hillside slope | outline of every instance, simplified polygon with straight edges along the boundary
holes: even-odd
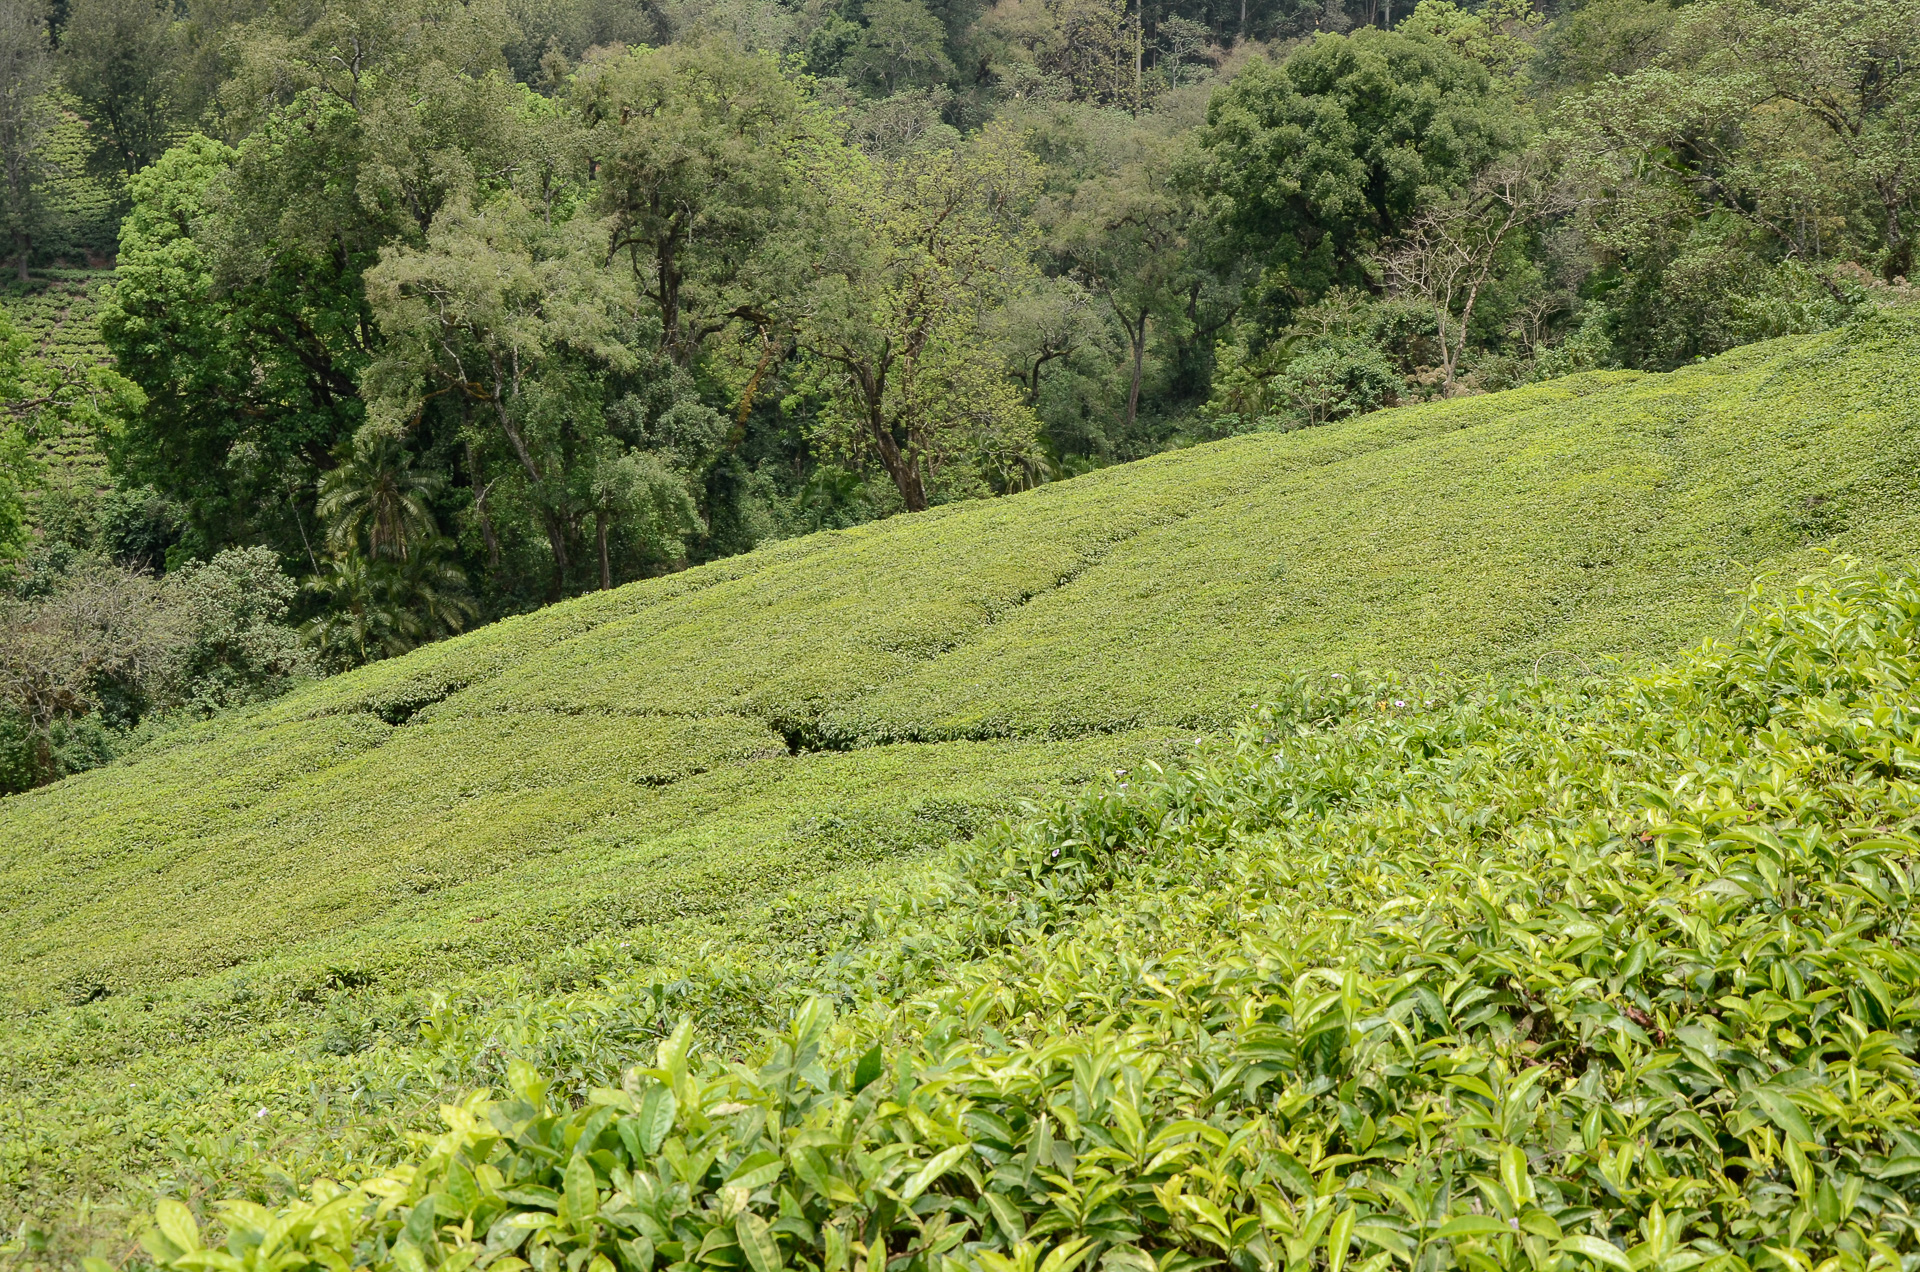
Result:
[[[780,810],[939,803],[1029,766],[1013,784],[1043,783],[1066,757],[1012,741],[1217,727],[1243,695],[1300,669],[1354,666],[1469,674],[1666,653],[1715,629],[1751,573],[1827,544],[1871,554],[1911,542],[1920,469],[1914,324],[1755,347],[1666,377],[1595,374],[1503,394],[1390,412],[1306,433],[1251,436],[1160,457],[1030,493],[809,538],[543,611],[296,694],[243,720],[207,724],[129,762],[0,804],[0,887],[21,900],[0,917],[0,941],[18,953],[0,973],[0,989],[18,1007],[44,1002],[64,985],[116,992],[318,944],[334,963],[363,938],[389,951],[394,937],[444,944],[443,920],[516,915],[511,933],[463,927],[461,944],[517,947],[541,924],[571,933],[643,922],[715,871],[736,891],[742,870],[805,848]],[[832,751],[965,740],[987,745]],[[685,877],[649,890],[661,869]]]
[[[6,1102],[45,1109],[0,1157],[0,1220],[87,1177],[73,1143],[133,1166],[159,1151],[123,1092],[189,1082],[204,1127],[236,1113],[222,1093],[320,1038],[330,994],[435,987],[607,935],[631,936],[635,958],[683,967],[702,958],[688,933],[741,930],[779,896],[941,847],[1028,795],[1075,785],[1224,723],[1246,697],[1304,670],[1355,667],[1452,675],[1572,673],[1608,655],[1639,663],[1724,629],[1738,592],[1757,571],[1799,568],[1832,548],[1876,558],[1909,552],[1920,513],[1920,320],[1881,318],[1843,332],[1758,345],[1668,376],[1593,374],[1496,395],[1397,410],[1307,432],[1245,437],[1159,457],[1003,500],[961,505],[806,539],[562,605],[314,686],[254,712],[183,731],[121,764],[0,802],[0,944]]]

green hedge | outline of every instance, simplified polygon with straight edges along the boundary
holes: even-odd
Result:
[[[502,1091],[459,1100],[396,1170],[358,1183],[323,1182],[278,1212],[243,1200],[217,1206],[225,1243],[207,1248],[188,1206],[163,1203],[146,1245],[171,1268],[809,1269],[911,1272],[1346,1268],[1902,1268],[1920,1254],[1920,1130],[1915,1126],[1920,964],[1912,953],[1920,797],[1920,577],[1846,568],[1754,606],[1739,634],[1645,680],[1603,679],[1576,691],[1448,690],[1402,681],[1304,683],[1171,774],[1149,773],[1054,808],[979,844],[943,898],[909,900],[845,954],[838,989],[811,1002],[747,1064],[700,1063],[684,1026],[618,1084],[577,1095],[516,1062]]]
[[[112,283],[111,270],[47,268],[34,270],[28,290],[0,292],[0,301],[20,331],[32,340],[32,353],[64,371],[79,371],[111,361],[101,341],[97,316],[103,289]],[[35,456],[45,467],[47,485],[56,489],[76,487],[91,490],[109,486],[105,458],[95,437],[77,426],[59,434],[39,439]]]

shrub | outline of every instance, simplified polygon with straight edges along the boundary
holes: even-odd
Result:
[[[1396,404],[1407,383],[1379,347],[1358,339],[1312,339],[1294,335],[1250,356],[1242,346],[1223,346],[1214,397],[1201,411],[1213,432],[1221,435],[1252,431],[1280,431],[1322,424]]]
[[[64,544],[21,578],[11,596],[0,595],[0,708],[13,722],[8,737],[24,728],[26,740],[0,741],[8,790],[21,790],[110,760],[136,724],[151,713],[177,711],[201,716],[275,695],[299,677],[316,671],[310,656],[284,621],[294,589],[268,548],[228,549],[207,563],[193,563],[162,579],[79,555]]]
[[[1033,815],[980,843],[947,890],[904,900],[818,974],[826,992],[768,1040],[756,1065],[699,1062],[685,1026],[617,1086],[570,1093],[515,1062],[502,1096],[478,1093],[443,1110],[446,1126],[394,1172],[352,1187],[323,1182],[285,1210],[225,1202],[226,1249],[208,1251],[186,1206],[163,1202],[147,1248],[168,1267],[621,1268],[1018,1269],[1377,1268],[1898,1268],[1920,1248],[1920,1136],[1914,1129],[1920,962],[1913,957],[1919,718],[1908,708],[1920,667],[1920,576],[1842,566],[1778,599],[1757,592],[1740,633],[1648,678],[1462,692],[1396,681],[1306,680],[1173,773],[1148,772]]]
[[[298,677],[318,674],[312,656],[286,621],[296,589],[269,548],[255,547],[223,550],[206,563],[191,563],[165,578],[165,599],[180,617],[181,636],[171,671],[170,699],[195,714],[205,714],[278,695]]]

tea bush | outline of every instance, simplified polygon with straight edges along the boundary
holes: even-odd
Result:
[[[31,338],[31,353],[71,377],[110,360],[100,338],[97,315],[104,288],[110,285],[114,274],[109,270],[54,267],[33,270],[31,286],[23,292],[10,291],[0,299],[22,333]],[[94,488],[109,485],[104,455],[96,438],[77,424],[50,436],[37,438],[36,458],[44,465],[50,485],[59,491],[72,488],[90,495]]]
[[[1008,897],[1061,919],[1049,942],[1107,923],[1133,949],[1162,929],[1239,930],[1182,889],[1207,878],[1242,888],[1217,855],[1151,885],[1124,873],[1082,895],[1071,871],[1048,870],[981,909],[941,900],[947,860],[1023,797],[1072,795],[1101,772],[1167,759],[1309,672],[1368,666],[1500,682],[1650,664],[1729,626],[1744,583],[1764,570],[1799,572],[1834,548],[1881,561],[1909,551],[1920,510],[1920,323],[1886,316],[1837,332],[1755,346],[1666,377],[1607,372],[1193,448],[1000,499],[810,537],[516,618],[162,737],[126,760],[0,804],[0,1107],[0,1234],[34,1268],[125,1251],[124,1220],[159,1195],[244,1194],[277,1205],[297,1180],[376,1175],[444,1102],[526,1060],[574,1093],[619,1085],[621,1069],[689,1012],[713,1053],[743,1060],[756,1035],[815,995],[834,1002],[844,1031],[948,966],[1007,957]],[[866,904],[897,886],[921,897],[906,927]],[[963,940],[941,924],[964,912],[981,929]]]
[[[1903,1268],[1920,1252],[1920,1133],[1914,1126],[1920,961],[1913,958],[1920,788],[1920,576],[1845,566],[1776,600],[1758,594],[1740,631],[1658,674],[1555,690],[1307,680],[1169,773],[1155,770],[1041,811],[977,843],[941,896],[909,899],[815,973],[823,987],[748,1065],[699,1061],[686,1026],[613,1087],[554,1089],[525,1061],[509,1066],[505,1092],[471,1094],[394,1171],[350,1185],[326,1181],[278,1212],[241,1200],[218,1207],[225,1244],[207,1247],[187,1206],[165,1202],[146,1241],[157,1262],[186,1270],[301,1267],[928,1270],[1412,1268]]]

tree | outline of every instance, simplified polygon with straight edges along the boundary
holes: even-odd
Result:
[[[34,784],[63,775],[56,753],[56,730],[62,722],[85,716],[113,702],[136,719],[167,675],[182,635],[180,617],[164,604],[159,581],[115,566],[85,568],[57,581],[49,595],[30,600],[0,594],[0,705],[23,722],[28,733],[30,778]]]
[[[498,43],[488,55],[483,7],[429,3],[330,7],[295,32],[252,30],[235,39],[240,71],[227,87],[226,116],[251,128],[237,147],[191,136],[129,182],[134,205],[123,229],[117,286],[102,315],[102,334],[120,365],[148,394],[148,407],[125,417],[110,442],[112,459],[131,484],[148,483],[187,508],[198,550],[265,540],[289,559],[319,560],[313,541],[318,483],[367,418],[359,380],[382,342],[365,295],[364,274],[387,244],[420,241],[446,202],[522,183],[543,208],[563,161],[549,132],[556,109],[500,74]],[[262,100],[238,97],[241,85],[257,90]]]
[[[422,247],[391,247],[367,278],[369,296],[387,345],[367,379],[383,417],[395,426],[422,419],[430,403],[443,397],[458,416],[476,466],[475,483],[494,494],[508,488],[530,509],[548,543],[551,597],[564,593],[576,571],[583,518],[595,516],[597,547],[607,548],[608,521],[651,515],[657,504],[640,496],[645,481],[622,482],[617,471],[629,449],[653,451],[652,461],[631,460],[629,470],[664,464],[680,473],[684,488],[726,431],[723,417],[697,402],[690,376],[644,345],[660,330],[640,309],[630,274],[605,268],[608,242],[605,224],[585,214],[552,222],[510,192],[477,209],[458,202],[438,215]]]
[[[233,69],[217,93],[216,109],[234,133],[248,133],[264,118],[310,92],[359,112],[379,109],[381,102],[403,106],[428,128],[459,118],[471,99],[471,87],[507,69],[503,49],[517,29],[504,4],[482,0],[329,0],[322,4],[264,5],[229,33],[228,57]],[[484,120],[468,117],[464,150],[483,140]],[[443,145],[421,146],[420,161],[444,156]],[[436,103],[430,95],[437,91],[452,93],[450,101]]]
[[[954,68],[944,49],[948,33],[942,23],[918,0],[866,0],[864,15],[866,22],[864,36],[842,62],[845,69],[888,95],[915,86],[943,83],[954,74]]]
[[[350,551],[332,558],[327,570],[308,581],[308,590],[326,603],[323,612],[304,627],[301,633],[323,664],[337,668],[357,666],[380,658],[398,656],[427,642],[461,631],[477,612],[465,591],[465,575],[451,559],[448,543],[432,540],[419,544],[406,559],[381,559]]]
[[[44,227],[46,213],[42,190],[48,171],[43,146],[54,122],[53,110],[46,95],[53,78],[42,7],[31,0],[0,0],[0,231],[4,232],[15,256],[19,281],[26,283],[32,251]]]
[[[161,703],[202,715],[277,696],[299,678],[317,674],[318,668],[287,621],[297,589],[269,548],[256,546],[223,550],[205,562],[191,562],[163,578],[160,591],[162,604],[175,616],[178,636],[161,689]]]
[[[93,128],[96,168],[127,178],[162,154],[175,127],[174,98],[175,54],[171,6],[151,0],[72,0],[62,40],[59,63],[64,84]]]
[[[1191,238],[1199,214],[1196,203],[1173,182],[1173,156],[1163,148],[1125,167],[1117,175],[1089,180],[1075,192],[1069,214],[1059,236],[1058,249],[1093,290],[1106,298],[1128,341],[1132,371],[1122,431],[1131,432],[1138,413],[1150,318],[1177,326],[1186,317],[1182,303],[1200,282],[1193,276],[1202,269],[1192,250]]]
[[[1000,0],[980,24],[979,34],[994,50],[991,60],[1002,83],[1017,83],[1038,76],[1037,87],[1050,88],[1074,100],[1100,105],[1139,108],[1139,29],[1124,0]]]
[[[308,99],[304,108],[271,123],[236,150],[204,137],[191,137],[131,179],[132,209],[123,228],[117,285],[101,312],[102,336],[120,366],[146,393],[145,407],[122,418],[108,440],[110,460],[130,484],[149,483],[184,506],[200,541],[211,548],[266,535],[291,556],[306,550],[317,476],[333,466],[333,452],[365,419],[356,379],[371,352],[372,326],[359,281],[382,236],[357,213],[311,197],[329,183],[324,174],[354,171],[350,144],[356,123],[342,107]],[[254,201],[281,209],[271,218]]]
[[[1462,191],[1472,174],[1517,143],[1520,130],[1514,103],[1494,95],[1487,70],[1433,39],[1364,27],[1349,36],[1323,34],[1275,67],[1257,61],[1211,101],[1199,141],[1207,157],[1199,179],[1222,197],[1220,247],[1228,257],[1251,257],[1266,272],[1257,286],[1280,317],[1338,284],[1372,287],[1367,264],[1380,245],[1399,236],[1429,202]]]
[[[1094,298],[1080,280],[1069,275],[1040,278],[1008,299],[995,315],[994,340],[1008,351],[1008,370],[1024,385],[1027,404],[1036,407],[1041,399],[1043,373],[1054,363],[1067,361],[1096,341],[1099,322],[1093,311]]]
[[[653,303],[659,319],[660,351],[682,368],[691,364],[708,338],[756,312],[783,289],[767,277],[779,264],[763,251],[780,232],[795,225],[808,204],[808,193],[796,180],[802,155],[821,144],[823,122],[771,59],[712,44],[641,50],[583,67],[575,91],[596,182],[598,209],[611,220],[608,254],[625,255],[640,291]]]
[[[1430,207],[1417,216],[1405,235],[1387,246],[1378,261],[1392,291],[1424,301],[1433,316],[1441,354],[1442,392],[1451,392],[1469,339],[1475,306],[1520,236],[1532,225],[1572,208],[1571,196],[1540,151],[1502,159],[1476,176],[1465,195],[1455,201]]]
[[[600,589],[613,587],[611,540],[617,527],[658,555],[671,559],[684,557],[686,537],[704,528],[685,474],[674,470],[659,454],[621,446],[616,439],[605,438],[598,450],[589,479],[589,501],[593,509]]]
[[[1582,232],[1609,273],[1608,325],[1628,365],[1659,367],[1714,353],[1782,326],[1814,330],[1854,308],[1845,283],[1829,262],[1856,262],[1892,280],[1910,269],[1920,192],[1920,2],[1903,0],[1875,6],[1818,0],[1718,0],[1682,10],[1654,63],[1572,99],[1564,112],[1563,147],[1583,198]],[[1810,283],[1827,297],[1810,306],[1791,299]]]
[[[1010,129],[991,127],[968,149],[911,154],[891,164],[852,156],[835,174],[834,205],[843,234],[821,245],[816,280],[797,324],[800,349],[813,362],[815,383],[827,397],[826,428],[828,445],[879,462],[909,511],[925,510],[942,483],[969,494],[997,481],[1002,489],[1030,483],[1039,467],[1038,422],[1003,372],[998,354],[981,340],[982,318],[1018,286],[1028,270],[1026,220],[1038,173]]]
[[[1775,100],[1794,103],[1823,128],[1842,169],[1866,198],[1878,224],[1881,274],[1889,280],[1912,274],[1916,226],[1920,224],[1920,0],[1795,0],[1769,5],[1746,0],[1729,6],[1737,34],[1727,52],[1729,63],[1752,65]]]
[[[586,218],[551,226],[517,197],[508,196],[480,210],[458,203],[437,217],[422,248],[392,247],[368,278],[370,300],[389,347],[370,379],[396,422],[418,417],[428,394],[454,393],[482,419],[491,440],[504,444],[523,479],[550,545],[555,597],[565,589],[578,507],[566,462],[598,407],[600,372],[633,368],[639,356],[624,337],[620,279],[601,269],[606,240]]]
[[[444,475],[434,471],[417,471],[401,439],[388,431],[363,432],[354,442],[350,458],[323,478],[317,510],[327,524],[328,545],[336,554],[359,553],[375,559],[406,559],[439,536],[428,500],[444,486]]]
[[[1550,82],[1584,89],[1611,76],[1627,76],[1643,68],[1661,51],[1675,22],[1676,10],[1662,0],[1591,0],[1565,15],[1550,28],[1543,42],[1543,67]]]

